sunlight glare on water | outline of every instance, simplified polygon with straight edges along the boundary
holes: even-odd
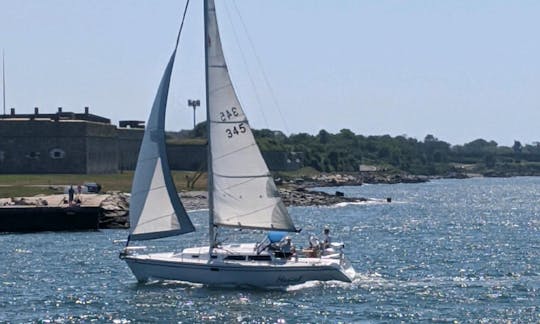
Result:
[[[373,198],[377,202],[326,207],[290,207],[295,222],[304,230],[292,238],[297,246],[306,245],[309,233],[320,235],[325,224],[331,228],[333,239],[345,242],[346,253],[358,273],[352,283],[332,282],[311,282],[274,290],[231,288],[227,289],[173,282],[138,283],[118,254],[122,247],[111,242],[127,237],[127,230],[104,230],[99,232],[6,234],[0,236],[0,322],[82,322],[99,321],[119,323],[138,322],[268,322],[273,323],[383,321],[497,322],[508,320],[516,322],[539,322],[540,316],[540,178],[441,180],[421,184],[373,185],[340,188],[347,196]],[[206,210],[190,213],[198,231],[178,237],[146,242],[150,250],[165,246],[177,249],[206,243]],[[265,232],[231,231],[229,242],[259,240]],[[335,192],[336,188],[322,188],[328,192]],[[385,197],[392,197],[391,204],[384,201]]]

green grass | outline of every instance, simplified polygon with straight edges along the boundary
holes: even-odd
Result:
[[[46,188],[26,187],[22,187],[19,186],[15,187],[0,187],[0,198],[26,197],[34,196],[41,194],[48,195],[60,193],[60,192]]]
[[[39,194],[48,194],[63,193],[64,186],[82,184],[85,182],[96,182],[102,186],[102,192],[109,191],[115,191],[130,192],[133,176],[133,172],[124,172],[116,174],[87,174],[83,175],[79,174],[50,174],[38,175],[30,174],[0,175],[0,198],[27,196],[33,196]],[[173,177],[178,191],[188,190],[186,176],[193,179],[195,172],[188,171],[172,171]],[[206,190],[206,174],[203,174],[198,180],[193,189],[196,190]]]

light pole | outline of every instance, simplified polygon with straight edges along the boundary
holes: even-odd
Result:
[[[193,129],[195,129],[196,125],[196,109],[199,105],[200,107],[200,100],[188,100],[188,106],[194,107],[193,108]]]
[[[6,103],[5,84],[5,57],[4,50],[2,50],[2,84],[3,102],[3,113],[5,116],[6,112],[5,110],[6,108]]]

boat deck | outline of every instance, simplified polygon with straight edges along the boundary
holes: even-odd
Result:
[[[296,255],[289,258],[283,258],[275,257],[271,251],[265,250],[258,254],[255,248],[257,244],[232,244],[213,249],[211,256],[208,246],[189,248],[179,252],[154,253],[144,254],[139,247],[128,247],[122,255],[139,281],[143,282],[150,279],[167,280],[175,280],[221,286],[238,286],[277,287],[300,283],[313,280],[325,281],[334,280],[352,282],[355,276],[355,272],[350,263],[340,254],[315,258]]]
[[[301,255],[288,258],[277,258],[272,256],[266,250],[257,255],[256,248],[256,244],[236,244],[226,245],[213,249],[212,257],[209,257],[209,246],[186,248],[181,253],[173,252],[168,252],[144,254],[135,254],[138,259],[142,259],[169,262],[179,262],[197,264],[220,263],[233,264],[245,266],[269,266],[284,267],[329,266],[333,267],[340,266],[341,259],[339,258],[339,254],[324,256],[315,258],[311,257],[306,257]]]

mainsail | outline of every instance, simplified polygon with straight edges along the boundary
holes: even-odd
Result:
[[[171,176],[166,153],[165,138],[165,121],[166,107],[171,76],[176,50],[172,55],[166,68],[156,95],[146,127],[138,159],[132,187],[129,213],[131,225],[130,240],[142,240],[159,238],[191,232],[195,230],[180,200]]]
[[[210,193],[213,204],[213,224],[219,226],[228,226],[244,228],[271,229],[290,231],[297,231],[281,199],[272,177],[256,143],[251,129],[232,85],[223,53],[218,28],[214,0],[207,0],[206,30],[207,30],[206,40],[207,88],[210,142],[211,170],[211,184]]]

